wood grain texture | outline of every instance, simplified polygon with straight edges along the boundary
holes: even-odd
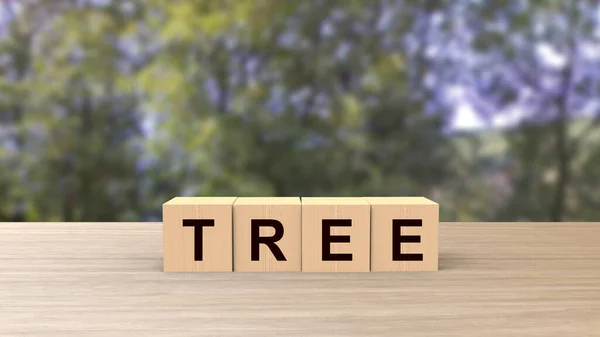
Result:
[[[422,197],[365,197],[371,206],[371,271],[438,271],[438,250],[439,204]],[[394,243],[393,221],[398,219],[419,220],[419,226],[402,226],[399,231],[402,236],[412,236],[418,238],[419,242]],[[421,261],[393,261],[393,250],[402,254],[420,254]],[[395,240],[400,240],[397,236]]]
[[[370,204],[363,198],[341,197],[327,198],[323,197],[302,197],[302,204],[302,272],[370,272]],[[337,220],[345,222],[327,225],[325,220]],[[348,256],[350,260],[340,261],[342,255]],[[329,255],[336,260],[325,260],[325,255]],[[329,254],[323,254],[327,249]],[[335,241],[340,239],[344,241]]]
[[[162,273],[162,226],[158,223],[104,223],[100,224],[62,223],[0,223],[0,336],[333,336],[520,336],[600,336],[600,223],[439,223],[440,259],[439,272],[296,273]]]
[[[237,199],[234,205],[234,214],[233,218],[234,224],[233,240],[234,244],[234,272],[282,272],[301,271],[301,205],[299,197],[282,197],[278,198],[256,197],[243,197]],[[279,261],[269,247],[262,243],[258,245],[259,261],[252,261],[251,256],[252,245],[251,222],[258,219],[277,220],[281,227],[283,236],[275,243],[274,250],[278,247],[285,260]],[[275,228],[264,222],[259,231],[260,237],[275,237]]]
[[[233,241],[232,237],[233,207],[236,197],[177,197],[163,204],[163,215],[164,231],[163,236],[164,272],[224,272],[233,270]],[[211,220],[207,227],[197,228],[193,223],[188,226],[181,224],[187,220]],[[197,248],[203,255],[196,258],[195,253]],[[201,238],[195,235],[201,233]]]

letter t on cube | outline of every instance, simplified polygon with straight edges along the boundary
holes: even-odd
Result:
[[[163,204],[163,246],[164,272],[233,272],[233,261],[232,256],[233,252],[232,233],[233,207],[236,197],[177,197]]]
[[[371,205],[371,271],[438,271],[438,240],[439,204],[422,197],[367,197],[365,198]]]

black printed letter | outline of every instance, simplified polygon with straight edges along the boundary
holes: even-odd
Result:
[[[352,261],[352,254],[331,254],[330,244],[334,242],[337,243],[350,243],[350,236],[344,235],[332,236],[330,231],[331,227],[352,227],[352,220],[348,219],[322,219],[322,261]]]
[[[421,237],[412,235],[410,236],[401,236],[401,227],[422,227],[422,219],[393,219],[392,250],[392,261],[423,261],[423,254],[402,254],[401,249],[401,243],[421,243]]]
[[[187,226],[194,227],[194,257],[195,261],[203,261],[203,227],[214,227],[214,219],[183,219],[183,226]]]
[[[271,219],[251,219],[251,261],[259,261],[259,244],[265,244],[271,251],[277,260],[278,261],[287,261],[281,250],[276,244],[275,242],[279,241],[283,236],[284,232],[284,227],[279,221]],[[276,233],[271,237],[260,237],[260,227],[262,226],[274,227]]]

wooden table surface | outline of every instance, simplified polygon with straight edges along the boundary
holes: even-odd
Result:
[[[282,273],[201,273],[171,274],[162,272],[162,227],[159,223],[0,223],[0,336],[365,336],[578,336],[600,336],[600,223],[440,223],[440,271],[342,274]]]

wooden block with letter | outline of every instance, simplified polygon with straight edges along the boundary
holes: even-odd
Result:
[[[369,272],[370,256],[370,206],[364,198],[302,198],[302,272]]]
[[[259,197],[239,197],[234,204],[234,272],[270,272],[301,271],[301,205],[299,197],[281,197],[277,198]]]
[[[232,228],[233,206],[236,197],[177,197],[163,204],[163,244],[164,272],[231,272],[233,267],[232,252]]]
[[[371,271],[438,271],[438,238],[439,204],[422,197],[365,197],[371,206]]]

